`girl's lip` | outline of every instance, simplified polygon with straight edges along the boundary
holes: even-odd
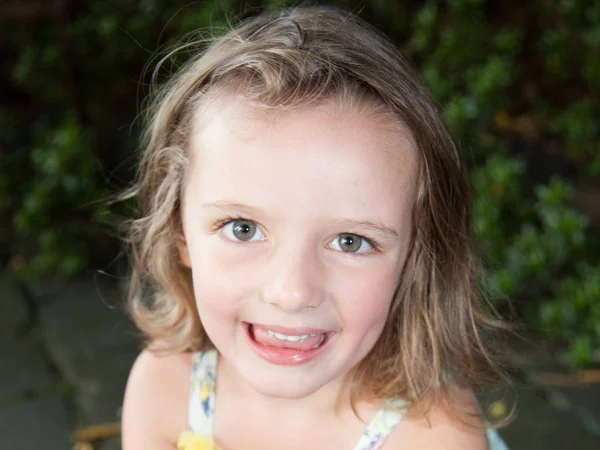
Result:
[[[291,328],[275,325],[267,325],[263,324],[253,323],[244,322],[245,325],[251,325],[255,328],[260,328],[264,330],[270,330],[274,332],[284,334],[289,336],[317,334],[330,333],[333,331],[319,328],[311,328],[303,327]]]
[[[324,352],[336,332],[319,331],[318,329],[303,328],[293,329],[282,327],[277,328],[280,330],[292,331],[296,333],[300,330],[315,330],[317,333],[304,333],[307,334],[314,334],[321,333],[325,334],[325,340],[316,348],[308,350],[300,350],[296,349],[275,347],[258,343],[253,336],[252,327],[257,326],[264,326],[252,324],[247,322],[242,322],[244,333],[249,343],[250,348],[254,351],[254,353],[262,359],[272,364],[286,366],[300,365],[311,361],[315,359]],[[273,331],[280,332],[285,334],[285,331],[280,331],[267,327]]]

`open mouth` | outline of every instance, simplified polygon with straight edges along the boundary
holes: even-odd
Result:
[[[261,325],[244,322],[243,324],[252,347],[258,355],[270,362],[275,364],[288,365],[300,364],[313,359],[320,354],[327,345],[336,332],[319,329],[310,329],[306,328],[294,329]]]

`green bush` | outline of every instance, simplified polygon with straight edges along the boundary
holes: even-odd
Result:
[[[575,366],[583,366],[597,361],[600,344],[600,293],[598,289],[600,274],[598,236],[589,232],[589,219],[572,207],[575,180],[599,175],[600,99],[600,70],[597,56],[600,42],[600,4],[580,1],[559,1],[556,8],[548,8],[545,2],[502,6],[498,2],[465,0],[427,2],[417,13],[406,48],[411,57],[419,62],[424,79],[442,106],[446,121],[462,146],[473,174],[475,229],[487,261],[484,284],[493,292],[500,310],[510,298],[532,328],[566,346],[565,361]],[[554,158],[565,170],[563,176],[531,166],[537,164],[543,168],[544,160]]]
[[[487,0],[368,1],[340,0],[333,3],[356,11],[390,35],[416,64],[440,106],[445,119],[461,147],[473,177],[475,228],[486,259],[484,282],[495,295],[496,306],[503,311],[509,298],[530,326],[567,348],[564,359],[577,367],[593,363],[600,344],[600,267],[596,261],[600,248],[598,234],[590,228],[589,220],[572,206],[575,187],[582,179],[597,183],[600,172],[600,58],[600,3],[580,0],[535,1],[516,4]],[[109,260],[117,253],[118,241],[105,231],[122,216],[132,214],[130,205],[107,205],[106,199],[126,185],[132,176],[137,142],[140,98],[146,96],[156,52],[172,45],[186,33],[207,27],[225,26],[230,13],[242,17],[264,8],[274,10],[291,3],[284,0],[200,2],[155,0],[95,1],[87,0],[54,12],[48,17],[10,19],[4,29],[12,44],[0,48],[4,63],[0,73],[10,105],[0,108],[0,144],[11,151],[0,153],[5,170],[0,176],[0,211],[4,228],[13,227],[9,234],[11,268],[27,279],[41,274],[68,277],[87,265]]]

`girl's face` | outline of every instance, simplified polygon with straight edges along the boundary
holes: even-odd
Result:
[[[382,332],[407,252],[411,233],[411,211],[416,189],[418,158],[411,138],[378,117],[330,105],[282,115],[257,111],[241,101],[229,100],[197,116],[192,139],[183,205],[184,242],[179,246],[183,262],[192,269],[195,298],[204,329],[224,359],[252,388],[265,395],[286,398],[302,398],[324,387],[339,386],[345,375],[367,355]]]

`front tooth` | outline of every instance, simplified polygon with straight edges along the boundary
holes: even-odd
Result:
[[[309,336],[318,336],[316,335],[310,335],[290,336],[275,332],[271,330],[267,330],[267,333],[271,336],[273,336],[280,340],[285,340],[294,342],[306,340]]]

